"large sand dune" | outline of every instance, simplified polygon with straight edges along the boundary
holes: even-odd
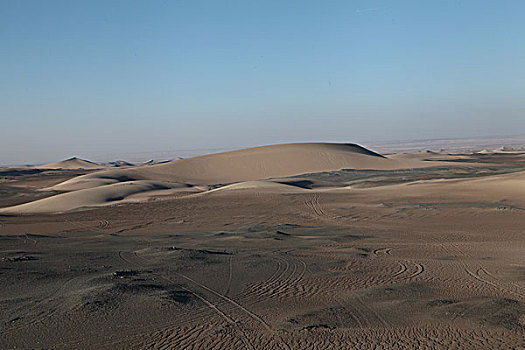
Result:
[[[304,144],[285,144],[259,147],[221,153],[185,159],[149,167],[148,170],[157,174],[172,177],[178,181],[203,184],[226,183],[273,178],[316,172],[337,170],[345,168],[364,169],[384,169],[402,167],[400,162],[391,160],[357,145],[348,144],[306,143]]]
[[[214,184],[239,182],[284,177],[308,173],[337,170],[345,168],[358,169],[392,169],[406,167],[414,167],[429,166],[422,162],[406,160],[392,160],[357,145],[350,144],[306,143],[304,144],[287,144],[259,147],[208,155],[185,159],[179,159],[165,163],[125,169],[111,169],[76,177],[44,190],[70,191],[95,187],[125,181],[149,179],[150,180],[197,184]]]
[[[308,173],[332,171],[343,169],[394,169],[427,167],[439,165],[417,160],[395,159],[390,159],[354,144],[312,143],[299,143],[266,146],[181,159],[165,163],[126,169],[118,175],[134,178],[197,184],[224,184],[244,181],[259,180],[291,176]],[[103,171],[93,175],[92,178],[99,176],[105,178],[113,178],[115,173],[111,171]]]

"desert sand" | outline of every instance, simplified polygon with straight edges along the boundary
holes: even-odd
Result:
[[[99,164],[87,160],[76,158],[78,157],[73,157],[68,159],[48,164],[33,166],[34,168],[39,169],[70,169],[68,170],[75,169],[100,169],[104,167],[103,165]]]
[[[50,349],[513,349],[525,348],[525,151],[425,152],[380,154],[354,144],[307,143],[266,146],[165,162],[115,168],[77,159],[73,159],[33,168],[0,169],[0,316],[0,348]]]

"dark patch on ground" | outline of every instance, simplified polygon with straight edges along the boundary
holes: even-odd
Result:
[[[311,173],[290,177],[288,181],[278,180],[282,183],[292,184],[296,178],[296,182],[302,183],[311,179],[311,182],[316,181],[320,181],[337,185],[346,185],[356,187],[372,187],[404,183],[425,180],[442,179],[475,178],[516,172],[525,170],[521,163],[516,166],[503,166],[469,167],[444,167],[413,169],[385,170],[367,170],[345,169],[337,171]],[[453,162],[479,162],[479,158],[467,160],[446,160]]]
[[[196,251],[203,254],[207,254],[224,255],[232,255],[232,253],[231,252],[221,251],[215,251],[204,249],[200,249]]]
[[[118,270],[120,271],[115,271],[113,274],[114,276],[123,278],[124,277],[132,277],[137,275],[141,273],[140,271],[136,270]]]
[[[194,295],[190,292],[186,291],[182,291],[176,290],[177,291],[172,291],[168,292],[167,299],[183,304],[187,304],[191,302],[195,299]]]
[[[341,328],[349,328],[360,327],[354,315],[341,305],[336,307],[329,307],[293,316],[286,320],[287,324],[284,328],[305,329],[326,328],[330,329]]]
[[[146,293],[152,291],[165,290],[165,287],[157,284],[147,283],[136,283],[141,281],[134,280],[129,283],[119,283],[110,291],[120,293],[130,293],[134,294],[139,293]]]
[[[33,261],[40,260],[41,258],[29,255],[22,255],[24,256],[11,257],[3,258],[3,260],[11,262],[18,262]]]
[[[277,229],[276,234],[286,236],[291,236],[290,234],[279,230],[278,231]]]
[[[297,180],[295,181],[277,181],[277,183],[288,185],[305,189],[312,189],[314,184],[314,182],[309,180]]]
[[[335,327],[325,324],[312,324],[314,325],[309,325],[305,327],[302,328],[302,330],[306,330],[321,329],[331,329],[329,330],[335,329]]]
[[[6,170],[0,170],[0,176],[19,176],[37,174],[44,172],[40,169],[8,169]]]
[[[432,295],[432,290],[426,283],[422,282],[409,282],[407,283],[393,284],[386,286],[374,287],[366,289],[366,297],[372,298],[375,300],[386,300],[390,301],[395,300],[415,300],[420,299],[424,297]]]
[[[427,305],[432,307],[439,306],[448,305],[456,303],[456,301],[455,300],[445,299],[434,299],[427,302]]]
[[[516,300],[507,298],[492,298],[488,299],[481,299],[464,301],[451,304],[442,308],[440,315],[443,317],[451,317],[457,319],[465,319],[482,326],[490,326],[503,328],[516,331],[525,331],[525,326],[521,319],[525,312],[525,308],[523,304]]]

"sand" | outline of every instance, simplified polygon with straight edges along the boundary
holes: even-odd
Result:
[[[392,169],[426,167],[430,165],[420,161],[390,159],[355,144],[304,143],[284,144],[252,148],[178,160],[145,168],[130,169],[129,174],[165,180],[169,179],[180,182],[198,184],[216,184],[265,179],[292,176],[301,174],[344,169]]]
[[[299,144],[242,150],[160,164],[87,172],[69,170],[6,171],[0,184],[0,308],[0,348],[117,349],[246,349],[517,349],[525,345],[525,236],[525,166],[522,152],[449,154],[421,152],[384,157],[354,146],[327,144]]]
[[[127,181],[97,187],[78,190],[53,196],[0,210],[0,214],[6,213],[9,214],[19,214],[42,213],[50,212],[55,213],[67,211],[82,208],[124,203],[131,195],[147,192],[154,192],[158,194],[160,190],[170,190],[177,187],[165,183],[149,181]]]
[[[104,165],[98,164],[87,160],[81,159],[74,157],[65,160],[43,165],[34,166],[34,168],[39,169],[100,169],[105,167]]]

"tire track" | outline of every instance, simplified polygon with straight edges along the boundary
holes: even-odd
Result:
[[[520,298],[525,299],[525,294],[515,291],[509,288],[506,282],[499,279],[494,276],[481,264],[477,263],[477,268],[475,268],[475,273],[473,270],[465,260],[464,257],[466,256],[473,260],[475,259],[469,254],[463,251],[458,245],[451,242],[437,242],[441,245],[443,250],[451,254],[455,255],[451,250],[447,248],[446,244],[456,251],[459,263],[460,263],[461,267],[467,275],[486,286],[494,288],[497,292],[509,293]],[[486,278],[482,277],[480,271],[498,281],[498,283],[493,282]],[[511,284],[515,287],[519,287],[517,285]]]
[[[323,219],[327,219],[332,220],[335,218],[330,216],[325,212],[325,211],[320,203],[320,196],[318,193],[314,193],[312,196],[308,196],[303,202],[306,207],[313,212],[315,216],[320,218]]]
[[[269,297],[280,296],[286,295],[285,292],[291,289],[296,295],[300,291],[298,290],[297,283],[302,279],[305,274],[307,270],[307,263],[297,257],[293,262],[294,268],[292,272],[288,278],[282,281],[280,285],[274,291],[269,294]],[[302,266],[300,267],[298,266],[297,261]],[[296,273],[300,269],[300,272],[296,274]]]
[[[350,304],[351,305],[346,305],[341,302],[339,298],[335,298],[335,302],[345,311],[349,314],[351,318],[355,321],[359,328],[363,329],[365,328],[362,321],[361,320],[356,314],[360,314],[355,307],[353,307],[354,311],[353,312],[349,310],[348,306],[353,306]],[[343,324],[342,320],[339,321]]]
[[[186,275],[178,272],[172,272],[176,275],[211,293],[224,301],[228,302],[244,312],[253,319],[261,324],[265,330],[281,344],[285,349],[291,349],[278,334],[276,334],[269,324],[260,316],[239,303],[235,300],[228,297],[201,283]],[[137,252],[134,252],[134,256],[147,262],[147,260],[139,256],[138,256]],[[227,316],[232,320],[231,316]],[[241,330],[243,334],[245,333]],[[250,345],[251,348],[251,342]]]
[[[491,274],[481,263],[477,263],[478,267],[475,273],[470,270],[468,264],[462,258],[461,261],[466,272],[472,277],[481,282],[491,286],[501,291],[506,292],[525,299],[525,294],[513,290],[509,288],[509,284],[507,282],[500,279]],[[467,256],[471,259],[475,259],[471,255],[461,250],[458,245],[453,243],[449,243],[453,248],[457,250],[460,256]],[[480,271],[484,272],[487,276],[491,277],[499,282],[495,283],[481,276]],[[511,283],[511,285],[520,289],[519,286],[515,285]],[[501,284],[506,285],[502,287]]]
[[[277,297],[279,296],[284,297],[290,294],[298,295],[303,293],[297,285],[303,278],[306,273],[308,268],[307,263],[303,260],[295,257],[290,263],[286,259],[282,259],[286,265],[285,269],[269,284],[263,283],[257,283],[258,289],[250,293],[245,294],[244,296],[249,298],[256,298],[250,301],[251,304],[258,303],[261,298],[268,297]],[[291,270],[289,274],[285,274],[289,270]],[[252,288],[256,288],[253,285]]]
[[[258,289],[254,289],[254,288],[250,291],[241,295],[244,297],[248,297],[257,296],[264,294],[261,290],[262,288],[266,289],[276,284],[279,279],[288,271],[289,267],[289,262],[284,259],[276,258],[278,265],[277,269],[275,271],[269,278],[262,282],[256,283],[262,286]],[[283,261],[285,266],[281,272],[281,269],[283,265]]]
[[[403,262],[398,262],[398,263],[400,266],[400,270],[396,272],[391,276],[394,277],[395,277],[400,275],[406,272],[408,269],[406,265],[407,264],[401,263]]]
[[[50,294],[46,297],[35,304],[32,305],[29,312],[39,310],[45,307],[46,304],[51,304],[51,308],[50,310],[39,315],[22,323],[19,323],[12,327],[8,327],[1,330],[4,332],[9,333],[27,328],[45,320],[51,317],[59,311],[61,304],[61,300],[57,300],[60,296],[59,294],[72,283],[76,280],[83,279],[81,278],[85,276],[76,276],[70,278],[64,282],[56,289]]]
[[[362,307],[366,312],[366,313],[374,315],[377,320],[385,327],[390,327],[390,325],[378,312],[374,310],[364,302],[358,294],[354,292],[353,294],[355,298]]]
[[[413,278],[423,273],[425,269],[423,264],[419,263],[417,264],[416,265],[416,271],[407,277],[406,278],[408,279]]]
[[[253,349],[252,343],[247,338],[246,333],[241,329],[236,321],[232,317],[228,315],[224,312],[215,304],[203,296],[188,288],[184,286],[180,286],[181,288],[190,293],[195,297],[200,300],[221,317],[229,324],[231,324],[238,331],[241,336],[243,342],[247,348]],[[144,268],[146,267],[123,257],[121,250],[118,254],[122,260],[127,262],[140,268]],[[161,274],[154,274],[159,277],[171,283],[178,283],[173,280]],[[134,256],[138,258],[147,262],[148,261],[138,256],[136,252],[134,252]]]
[[[228,295],[229,292],[231,287],[232,279],[232,264],[233,254],[229,256],[228,279],[228,281],[226,289],[224,293],[224,295]]]

